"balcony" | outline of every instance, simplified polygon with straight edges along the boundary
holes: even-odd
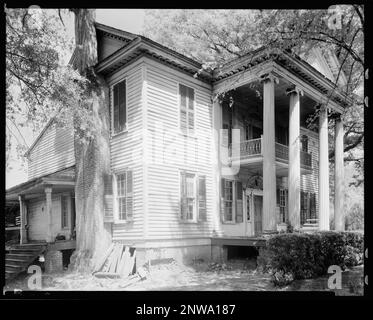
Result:
[[[259,139],[254,139],[243,141],[238,144],[231,144],[229,147],[229,155],[232,161],[237,160],[247,160],[251,158],[255,158],[262,155],[262,138],[257,138]],[[288,163],[289,157],[289,150],[288,146],[275,142],[275,151],[276,161]],[[312,155],[303,151],[300,151],[300,161],[301,167],[308,169],[312,169]],[[235,148],[239,148],[240,152],[239,158],[236,156],[237,152]]]

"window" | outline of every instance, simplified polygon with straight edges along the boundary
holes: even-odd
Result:
[[[66,196],[61,196],[61,227],[63,228],[67,228],[68,226],[68,197]]]
[[[308,136],[304,135],[302,135],[301,140],[301,151],[308,153]]]
[[[286,222],[287,216],[287,197],[288,191],[285,189],[280,189],[279,192],[279,200],[280,212],[280,216],[281,222]]]
[[[118,220],[122,221],[131,220],[133,215],[133,193],[132,195],[133,190],[132,185],[133,185],[132,176],[132,171],[128,171],[115,175],[116,183],[116,196],[117,212]]]
[[[223,221],[228,222],[233,222],[233,181],[225,179],[222,179],[222,186],[223,206]]]
[[[113,118],[112,125],[114,134],[122,132],[126,129],[127,116],[126,103],[126,81],[124,80],[113,86],[112,95],[113,93]]]
[[[181,175],[180,182],[181,199],[180,216],[181,220],[186,221],[206,221],[206,180],[205,176],[197,176],[196,174],[183,171],[179,174]]]
[[[183,133],[187,134],[188,133],[193,133],[194,131],[195,112],[194,103],[194,89],[181,84],[179,84],[180,106],[180,127]]]
[[[242,182],[238,181],[230,180],[222,178],[221,183],[221,218],[223,222],[243,223],[243,191]]]
[[[317,222],[316,207],[316,194],[314,193],[305,192],[301,191],[301,224],[310,223],[312,224]]]

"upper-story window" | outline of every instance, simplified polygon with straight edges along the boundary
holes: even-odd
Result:
[[[126,93],[126,80],[124,80],[114,85],[112,89],[113,99],[112,126],[114,134],[122,132],[126,129],[127,121],[127,116]]]
[[[301,140],[301,150],[304,152],[308,153],[308,136],[306,135],[302,135]]]
[[[179,84],[180,107],[180,128],[182,132],[186,134],[191,133],[193,134],[195,126],[195,108],[194,104],[195,98],[194,89],[181,84]]]

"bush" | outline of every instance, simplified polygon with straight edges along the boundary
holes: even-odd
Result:
[[[317,232],[308,234],[296,233],[279,234],[272,237],[268,240],[266,248],[260,248],[257,263],[259,270],[271,273],[273,281],[277,285],[282,285],[290,283],[293,279],[306,279],[326,274],[327,270],[330,265],[338,265],[343,269],[362,263],[363,255],[363,238],[362,234],[347,232],[337,232],[329,231],[327,232]]]

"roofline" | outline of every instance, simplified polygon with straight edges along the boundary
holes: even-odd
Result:
[[[120,38],[125,38],[129,40],[133,40],[135,38],[139,36],[139,35],[132,33],[119,29],[106,25],[96,22],[94,24],[96,29],[103,32],[109,33]]]
[[[6,194],[11,193],[19,189],[21,189],[29,184],[33,186],[39,183],[52,184],[60,179],[60,181],[66,181],[69,179],[62,179],[54,177],[50,177],[51,175],[56,174],[62,171],[73,168],[76,166],[74,165],[67,167],[52,173],[49,173],[43,176],[37,177],[12,187],[6,190]],[[75,177],[74,180],[75,182]]]
[[[24,154],[25,157],[29,157],[28,156],[32,150],[36,145],[41,138],[45,132],[50,126],[54,121],[55,120],[55,116],[54,116],[52,117],[51,117],[43,129],[39,134],[32,144]]]

